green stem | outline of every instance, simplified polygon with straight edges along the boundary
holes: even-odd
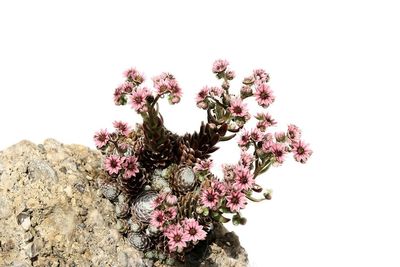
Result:
[[[253,196],[246,195],[246,198],[254,202],[260,202],[265,200],[267,199],[263,198],[262,199],[251,197]]]

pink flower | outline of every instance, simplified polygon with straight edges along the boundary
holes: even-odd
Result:
[[[129,156],[131,157],[125,157],[124,163],[122,165],[124,168],[124,172],[123,177],[127,179],[135,176],[139,171],[137,159],[137,157],[133,156]]]
[[[169,81],[169,89],[170,93],[176,96],[181,97],[182,95],[182,90],[177,81],[175,80],[177,79],[172,79],[170,80]]]
[[[222,182],[217,180],[212,180],[211,185],[211,187],[218,196],[221,197],[225,195],[226,191],[226,187],[225,183]]]
[[[261,131],[257,128],[254,128],[251,132],[250,136],[253,141],[258,142],[262,140],[263,135]]]
[[[133,80],[135,75],[137,72],[136,68],[131,68],[127,70],[123,73],[126,78],[129,79]]]
[[[224,181],[228,182],[232,182],[235,178],[235,176],[236,176],[234,171],[235,167],[234,165],[227,164],[223,164],[222,166],[224,178]]]
[[[181,98],[180,97],[176,95],[170,94],[168,98],[168,99],[170,103],[171,104],[175,104],[179,103]]]
[[[227,71],[226,72],[226,77],[229,81],[230,80],[234,79],[236,75],[234,71],[230,70],[229,70]]]
[[[135,82],[138,85],[144,82],[145,80],[145,79],[144,75],[138,72],[137,72],[133,75],[132,79],[134,83]]]
[[[245,77],[242,82],[244,85],[253,85],[255,81],[255,79],[254,75],[250,75],[252,76]]]
[[[268,134],[264,136],[262,147],[262,151],[266,153],[271,152],[272,146],[275,144],[272,139],[272,134],[268,133]]]
[[[244,129],[241,134],[240,138],[238,142],[239,146],[247,146],[249,144],[251,137],[250,132]]]
[[[121,85],[121,89],[122,88],[124,93],[130,94],[133,90],[134,87],[132,83],[130,82],[125,82],[125,83]]]
[[[220,60],[216,60],[213,64],[212,72],[213,71],[215,73],[220,73],[226,70],[226,69],[229,64],[227,60],[226,60],[218,59]]]
[[[119,133],[125,136],[128,136],[131,130],[127,123],[120,121],[115,121],[114,120],[113,125]]]
[[[154,81],[153,79],[154,83],[154,87],[156,88],[158,94],[160,95],[165,93],[169,91],[170,83],[169,85],[169,80],[158,80]]]
[[[186,247],[189,240],[190,239],[188,235],[181,226],[177,226],[175,227],[170,227],[169,226],[168,231],[164,232],[164,235],[169,239],[168,243],[169,249],[171,252],[176,251],[180,252]]]
[[[313,151],[309,148],[309,144],[305,144],[301,139],[300,141],[296,142],[293,143],[293,152],[295,160],[301,163],[306,163],[309,157],[312,155]]]
[[[275,132],[275,140],[278,142],[285,142],[286,140],[286,133],[284,132]]]
[[[177,197],[175,195],[169,194],[165,197],[165,199],[167,204],[171,206],[175,205],[177,202]]]
[[[269,113],[258,113],[256,116],[256,118],[260,121],[265,122],[266,127],[273,126],[277,124],[277,122],[273,119]]]
[[[200,199],[202,204],[206,207],[213,209],[215,209],[219,201],[218,195],[214,190],[213,188],[206,188],[202,190],[202,191]]]
[[[105,146],[108,143],[109,139],[109,134],[106,129],[103,129],[95,133],[94,138],[95,144],[97,148],[101,148]]]
[[[270,150],[273,154],[277,163],[282,164],[284,160],[284,157],[287,152],[286,151],[286,147],[284,144],[280,143],[274,143],[270,148]]]
[[[119,87],[115,89],[114,96],[114,103],[117,105],[124,105],[126,102],[125,94],[124,92],[124,88],[120,87]]]
[[[147,112],[146,99],[150,94],[150,93],[148,89],[144,87],[144,88],[139,89],[139,88],[134,92],[132,94],[130,99],[131,101],[132,108],[136,110],[138,112]]]
[[[200,240],[204,240],[206,238],[207,234],[203,229],[203,226],[199,225],[198,221],[192,218],[188,219],[187,217],[184,221],[184,229],[186,233],[188,236],[189,241],[191,241],[195,242]]]
[[[254,94],[255,98],[259,105],[265,108],[266,107],[267,107],[274,102],[275,98],[272,91],[268,85],[264,83],[263,83],[259,85],[258,86]]]
[[[154,210],[152,213],[151,217],[150,224],[157,228],[158,228],[162,227],[165,221],[165,219],[164,212],[160,210]]]
[[[244,117],[248,114],[248,112],[247,105],[239,98],[233,98],[231,101],[229,109],[233,116]]]
[[[206,86],[202,88],[198,93],[196,97],[196,102],[200,102],[205,100],[205,98],[209,95],[210,91],[210,88]]]
[[[222,93],[223,94],[224,91],[225,90],[220,87],[213,86],[215,87],[211,87],[209,90],[211,94],[212,95],[216,97],[221,97]]]
[[[241,191],[232,191],[227,195],[226,200],[227,200],[226,207],[227,207],[233,212],[237,212],[241,209],[245,208],[246,203],[245,196]]]
[[[179,102],[182,96],[182,90],[175,78],[172,74],[168,73],[163,73],[153,78],[154,87],[156,88],[158,96],[159,95],[163,95],[167,93],[169,93],[168,99],[171,104],[175,104]]]
[[[206,172],[210,171],[211,167],[212,167],[213,163],[212,159],[205,159],[198,162],[196,163],[193,169],[196,172]]]
[[[242,151],[241,154],[239,164],[247,168],[252,164],[255,158],[254,159],[254,155],[251,154],[246,152],[247,151]]]
[[[251,188],[253,186],[254,182],[254,175],[251,173],[250,172],[249,168],[245,167],[241,165],[237,165],[234,170],[236,175],[234,186],[237,190],[241,191],[242,190],[247,190]]]
[[[111,175],[114,174],[118,174],[118,173],[121,169],[121,160],[119,156],[115,155],[110,155],[112,156],[108,156],[105,160],[105,168],[107,172]]]
[[[288,125],[288,129],[287,134],[288,138],[293,142],[293,141],[297,141],[300,140],[301,136],[301,132],[300,128],[293,124],[289,124],[291,125]]]
[[[164,215],[167,220],[171,220],[175,219],[175,218],[177,214],[177,209],[174,207],[170,207],[165,210]]]
[[[161,205],[164,201],[166,197],[166,194],[164,193],[159,193],[155,199],[154,200],[152,204],[152,208],[156,208]]]
[[[241,88],[240,93],[242,98],[244,98],[252,95],[253,94],[251,86],[247,85],[243,85]]]
[[[129,146],[127,143],[124,143],[122,142],[117,144],[119,150],[123,152],[124,153],[128,150]]]
[[[265,83],[269,81],[269,75],[265,70],[261,69],[257,69],[253,71],[253,74],[256,81]]]
[[[175,79],[169,81],[169,91],[170,93],[169,97],[169,101],[171,104],[175,104],[179,102],[182,96],[182,90]]]

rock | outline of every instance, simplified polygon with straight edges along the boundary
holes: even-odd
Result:
[[[31,221],[29,215],[28,217],[26,217],[23,219],[22,219],[21,223],[21,227],[26,231],[28,231],[31,226]]]
[[[151,260],[143,259],[141,253],[134,249],[119,231],[124,232],[126,227],[134,227],[131,223],[125,226],[116,220],[116,212],[113,204],[104,195],[115,202],[123,204],[121,193],[112,185],[99,185],[97,178],[101,172],[102,154],[80,145],[64,145],[53,139],[48,139],[41,145],[36,145],[28,141],[23,141],[0,152],[0,266],[12,267],[43,266],[114,266],[118,267],[157,266]],[[235,266],[247,266],[247,254],[241,246],[236,235],[222,228],[215,231],[217,237],[207,250],[193,256],[192,260],[188,266]],[[124,205],[118,209],[119,217],[124,216],[123,211]]]
[[[29,259],[35,258],[38,254],[38,252],[36,246],[34,242],[30,242],[32,243],[28,243],[25,247],[25,252]]]

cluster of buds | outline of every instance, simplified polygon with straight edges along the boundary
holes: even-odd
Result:
[[[199,133],[189,134],[179,136],[167,130],[159,113],[157,101],[165,96],[172,105],[181,101],[182,91],[174,76],[168,72],[152,78],[154,90],[143,85],[145,80],[143,74],[132,68],[124,72],[125,82],[114,91],[114,104],[123,105],[130,103],[132,108],[143,117],[143,123],[132,129],[124,122],[114,122],[115,131],[110,133],[106,130],[101,130],[94,135],[96,146],[104,155],[104,170],[110,181],[117,181],[118,190],[113,190],[109,183],[106,188],[108,199],[115,201],[117,192],[121,191],[118,213],[121,230],[134,246],[144,252],[150,258],[165,264],[175,259],[182,260],[197,245],[207,239],[215,225],[232,221],[234,225],[245,224],[247,219],[241,213],[249,201],[258,202],[271,199],[271,190],[265,190],[256,182],[257,178],[271,167],[281,165],[288,154],[292,153],[295,160],[305,164],[313,152],[302,139],[301,130],[295,125],[291,123],[285,131],[271,133],[270,129],[278,123],[268,113],[260,112],[254,116],[257,122],[253,129],[244,129],[247,122],[253,118],[246,103],[252,97],[261,108],[268,108],[276,99],[269,85],[270,76],[265,70],[257,69],[243,80],[238,94],[231,93],[231,81],[236,77],[226,60],[218,60],[213,63],[212,71],[221,82],[221,86],[203,87],[196,96],[196,103],[198,107],[207,111],[207,124],[202,123]],[[215,143],[232,140],[239,133],[237,143],[240,149],[240,156],[236,164],[222,164],[223,177],[218,177],[212,173],[213,160],[208,157],[216,150]]]

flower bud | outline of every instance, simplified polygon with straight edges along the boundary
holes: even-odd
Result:
[[[253,85],[255,81],[255,77],[252,75],[250,76],[249,76],[245,78],[244,79],[242,82],[243,84],[248,85]]]
[[[236,226],[240,224],[241,219],[239,215],[237,214],[235,214],[232,218],[232,223]]]
[[[264,193],[264,198],[268,200],[271,200],[272,198],[272,194],[270,193],[273,193],[268,191]]]
[[[198,214],[202,214],[204,210],[203,209],[201,206],[197,206],[199,207],[196,207],[196,213]]]
[[[235,72],[231,70],[227,70],[226,73],[226,78],[229,80],[231,80],[235,78]]]
[[[208,216],[209,214],[209,209],[208,208],[204,208],[203,213],[204,216]]]
[[[260,185],[255,184],[252,189],[253,191],[257,193],[261,193],[263,189]]]

